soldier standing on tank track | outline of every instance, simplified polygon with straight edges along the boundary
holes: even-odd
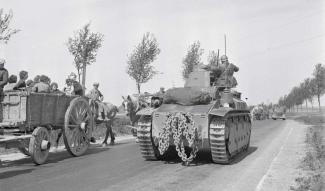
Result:
[[[223,72],[222,73],[220,77],[226,79],[226,87],[228,87],[232,88],[237,86],[237,81],[235,77],[233,76],[234,72],[238,72],[239,70],[239,68],[235,65],[231,63],[228,62],[228,57],[226,55],[222,55],[224,56],[221,56],[221,63],[220,67],[221,67]]]

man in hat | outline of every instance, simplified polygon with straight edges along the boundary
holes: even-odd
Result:
[[[9,75],[7,70],[4,67],[5,61],[6,63],[5,59],[0,58],[0,102],[2,102],[3,98],[3,90],[4,86],[8,83],[8,75]]]
[[[102,102],[104,98],[103,94],[99,91],[98,86],[99,88],[99,84],[100,83],[96,82],[94,83],[93,84],[93,89],[87,94],[87,98],[88,97],[97,103],[98,107],[98,120],[104,120],[102,116],[102,113],[104,113],[105,120],[109,120],[109,116],[107,116],[106,107],[106,105]]]

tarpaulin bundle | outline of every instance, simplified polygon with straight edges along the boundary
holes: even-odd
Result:
[[[189,106],[192,105],[201,105],[208,104],[211,102],[212,98],[209,92],[201,89],[202,88],[187,87],[183,87],[185,88],[174,88],[167,90],[165,94],[163,99],[164,103],[169,104],[177,104]]]

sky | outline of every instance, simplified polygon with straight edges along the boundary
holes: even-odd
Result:
[[[126,74],[127,57],[140,41],[144,33],[149,32],[156,36],[161,52],[153,63],[154,67],[160,73],[151,80],[141,86],[142,92],[157,92],[162,85],[166,89],[173,87],[181,87],[185,84],[182,75],[182,61],[190,45],[199,40],[204,51],[201,60],[206,65],[209,51],[215,50],[224,53],[224,35],[227,35],[227,55],[230,61],[240,68],[239,72],[235,73],[238,83],[237,90],[242,92],[244,97],[248,97],[248,103],[252,104],[276,102],[280,96],[287,94],[293,86],[297,85],[306,78],[312,76],[314,65],[318,63],[325,63],[325,3],[321,0],[249,0],[166,0],[162,1],[136,0],[58,0],[54,1],[42,0],[0,0],[0,7],[6,11],[13,10],[14,17],[10,27],[22,30],[12,37],[8,44],[2,45],[0,53],[7,61],[6,67],[11,74],[17,74],[21,70],[27,70],[31,78],[38,74],[47,74],[63,88],[66,77],[72,72],[76,72],[73,63],[73,58],[66,45],[69,37],[73,36],[74,32],[91,21],[91,31],[103,33],[104,37],[103,46],[98,50],[97,61],[87,68],[86,87],[90,90],[94,82],[100,82],[99,88],[104,95],[106,101],[119,105],[123,102],[121,96],[136,93],[136,83]],[[323,95],[323,104],[325,100]]]

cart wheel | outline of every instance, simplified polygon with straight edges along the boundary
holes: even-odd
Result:
[[[64,133],[64,140],[65,146],[69,153],[74,156],[79,156],[85,153],[89,146],[89,140],[92,134],[94,122],[93,116],[87,100],[81,97],[76,97],[78,98],[73,99],[70,104],[65,114]]]
[[[44,163],[48,157],[50,146],[50,135],[48,130],[44,127],[38,127],[33,131],[32,135],[33,135],[30,140],[29,147],[29,152],[32,159],[34,163],[39,165]]]

